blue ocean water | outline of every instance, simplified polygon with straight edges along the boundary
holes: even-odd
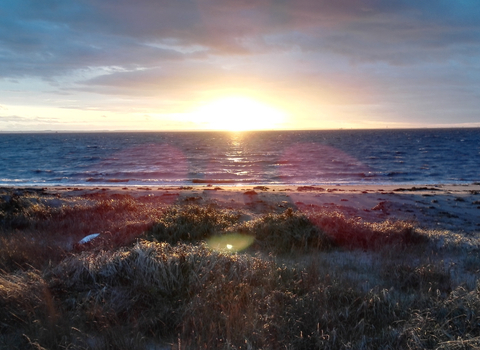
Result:
[[[0,185],[32,186],[131,185],[152,186],[206,184],[300,184],[304,185],[347,184],[443,184],[480,182],[480,129],[429,129],[385,130],[290,131],[271,131],[238,133],[220,132],[85,133],[0,134]]]

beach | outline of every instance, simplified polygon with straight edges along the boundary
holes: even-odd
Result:
[[[144,187],[138,186],[122,187],[118,186],[100,187],[59,187],[9,188],[20,193],[27,191],[41,192],[46,196],[52,196],[66,204],[71,203],[74,198],[88,198],[94,196],[100,196],[113,199],[119,196],[131,196],[136,199],[157,203],[161,205],[180,204],[178,205],[192,204],[203,205],[212,204],[225,209],[245,210],[253,214],[264,214],[271,211],[276,212],[289,208],[305,211],[325,210],[338,211],[349,217],[357,217],[367,221],[400,220],[409,221],[420,227],[428,229],[442,229],[470,233],[480,230],[480,184],[456,185],[390,185],[355,185],[333,186],[233,186],[213,185],[169,187]]]
[[[480,350],[480,117],[480,1],[422,1],[48,1],[0,1],[0,350],[371,350]]]

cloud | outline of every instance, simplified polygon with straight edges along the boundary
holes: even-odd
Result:
[[[80,69],[88,70],[93,67],[114,66],[127,68],[142,66],[156,66],[162,61],[183,59],[177,51],[148,45],[145,40],[151,40],[151,36],[138,34],[133,23],[126,22],[114,12],[106,13],[108,8],[100,8],[105,13],[97,12],[98,9],[85,2],[66,3],[48,0],[40,4],[34,1],[21,0],[17,2],[9,1],[0,5],[0,76],[5,77],[40,76],[46,78],[62,75]],[[146,26],[153,29],[156,25],[151,23]],[[135,13],[135,5],[129,11]],[[139,18],[139,23],[145,23]]]
[[[8,116],[0,116],[0,123],[24,124],[37,124],[35,125],[42,124],[48,125],[55,124],[63,124],[63,121],[62,121],[57,118],[34,117],[27,117],[12,115]]]
[[[107,0],[95,2],[84,0],[69,2],[54,0],[37,1],[29,0],[11,0],[0,3],[0,73],[2,77],[39,76],[47,79],[76,70],[115,66],[131,69],[140,67],[153,68],[171,60],[179,61],[187,59],[209,59],[209,55],[252,55],[289,50],[295,47],[307,52],[332,53],[345,56],[354,61],[370,62],[383,61],[393,64],[413,64],[423,60],[458,59],[463,56],[471,57],[479,53],[480,31],[480,8],[471,2],[454,2],[439,0],[410,1],[302,0],[291,2],[280,0],[240,1],[228,2],[217,0],[190,0],[162,1],[140,0],[135,2]],[[198,51],[188,52],[192,47],[202,47],[202,56]]]

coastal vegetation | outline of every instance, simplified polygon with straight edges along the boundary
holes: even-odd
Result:
[[[5,349],[474,349],[480,347],[480,245],[477,237],[452,231],[422,229],[408,221],[389,221],[371,222],[348,216],[338,211],[319,208],[308,210],[277,206],[267,212],[255,212],[246,207],[241,210],[220,207],[213,202],[203,206],[180,200],[170,204],[161,203],[150,197],[101,194],[64,198],[41,191],[22,191],[3,189],[0,198],[0,348]],[[81,238],[98,231],[101,238],[84,245],[76,244]]]

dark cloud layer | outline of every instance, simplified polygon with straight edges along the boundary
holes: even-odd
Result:
[[[303,51],[333,52],[354,60],[369,61],[385,61],[391,64],[412,64],[419,61],[467,58],[478,54],[480,38],[480,6],[470,1],[457,2],[433,0],[415,1],[300,0],[293,2],[282,0],[244,1],[194,0],[160,1],[108,1],[6,0],[0,4],[0,76],[49,76],[66,73],[74,69],[115,65],[128,67],[160,65],[164,60],[182,59],[177,51],[152,46],[147,43],[161,43],[167,39],[181,46],[201,45],[210,54],[227,55],[255,54],[264,50],[271,51],[296,47]],[[258,44],[254,49],[248,43],[253,41]],[[269,41],[268,37],[277,37]]]

